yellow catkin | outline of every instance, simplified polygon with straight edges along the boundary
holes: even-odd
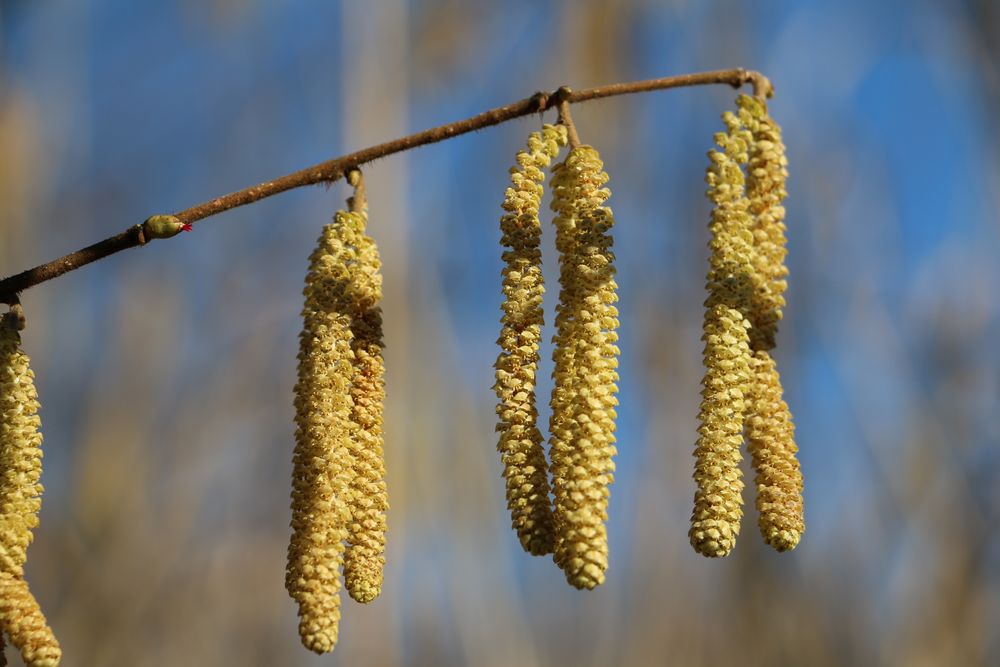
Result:
[[[18,649],[24,662],[27,667],[58,667],[61,659],[61,650],[38,605],[24,580],[7,572],[0,572],[0,627],[13,645]]]
[[[804,531],[803,486],[791,413],[782,397],[782,387],[776,365],[769,352],[774,347],[778,324],[782,317],[788,270],[785,265],[786,245],[783,202],[786,196],[787,161],[779,127],[768,115],[765,102],[759,98],[743,95],[738,98],[741,121],[753,134],[749,158],[747,185],[755,247],[755,295],[751,315],[752,325],[750,343],[753,353],[752,368],[753,374],[748,407],[747,433],[748,445],[756,475],[758,522],[761,533],[767,543],[778,551],[792,550],[799,542]]]
[[[296,446],[293,459],[292,532],[288,553],[286,588],[299,607],[299,633],[305,646],[318,654],[332,650],[338,638],[340,573],[350,517],[348,498],[353,469],[350,447],[355,436],[351,390],[354,374],[350,316],[338,309],[338,300],[350,278],[346,258],[354,251],[343,242],[343,226],[336,221],[325,226],[311,257],[304,291],[305,299],[295,395]]]
[[[23,576],[23,567],[26,557],[26,550],[32,539],[32,529],[36,527],[41,503],[42,435],[40,431],[39,404],[28,356],[20,349],[20,337],[11,314],[6,314],[0,321],[0,419],[0,515],[0,570],[17,577]]]
[[[511,185],[506,191],[501,222],[504,265],[502,287],[504,296],[501,334],[497,341],[501,349],[495,364],[495,370],[499,440],[498,447],[504,468],[507,504],[515,531],[523,548],[534,556],[552,553],[554,544],[554,528],[542,435],[537,424],[538,416],[535,391],[543,311],[544,286],[541,267],[541,228],[539,213],[545,175],[543,171],[567,141],[566,127],[546,124],[541,132],[532,132],[528,140],[528,149],[517,152],[517,166],[510,169]]]
[[[32,539],[32,529],[37,526],[42,490],[40,483],[42,451],[38,400],[28,356],[20,349],[20,340],[14,314],[6,314],[0,320],[0,472],[0,617],[0,628],[20,652],[23,660],[30,667],[53,667],[59,664],[61,653],[57,640],[23,578],[26,550]]]
[[[617,298],[610,230],[614,222],[610,209],[602,205],[611,194],[604,186],[608,179],[596,149],[582,145],[571,150],[564,163],[556,166],[551,181],[556,232],[556,245],[560,255],[560,296],[556,319],[554,386],[551,401],[550,435],[556,538],[554,559],[574,587],[591,589],[603,582],[608,562],[608,548],[606,527],[609,486],[613,482],[618,371]]]
[[[714,205],[710,221],[711,241],[703,340],[705,373],[703,381],[694,477],[697,485],[689,537],[694,549],[705,556],[718,557],[727,555],[735,545],[742,515],[742,484],[740,465],[747,394],[750,378],[749,323],[747,318],[753,294],[753,240],[742,166],[747,162],[750,133],[742,128],[738,117],[728,111],[723,117],[728,132],[716,133],[715,139],[721,150],[711,150],[706,178],[709,188],[706,194]]]
[[[351,391],[355,437],[349,446],[353,469],[348,502],[351,515],[344,564],[345,587],[354,600],[364,603],[374,600],[381,591],[385,561],[386,514],[388,507],[383,445],[384,363],[382,355],[383,342],[381,302],[382,292],[381,262],[375,242],[365,232],[367,216],[365,212],[339,213],[337,222],[343,226],[343,236],[346,246],[353,249],[353,260],[347,264],[350,280],[340,298],[339,308],[351,315],[352,350],[354,354],[354,373]]]
[[[738,99],[740,122],[752,133],[747,170],[746,188],[752,220],[751,228],[754,246],[754,298],[751,311],[752,328],[751,345],[754,350],[769,350],[774,348],[778,323],[781,319],[787,285],[785,210],[782,204],[786,196],[787,160],[779,126],[768,116],[764,100],[742,94]]]

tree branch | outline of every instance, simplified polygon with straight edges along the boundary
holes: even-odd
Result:
[[[550,93],[539,92],[532,96],[469,118],[433,128],[351,153],[242,190],[219,197],[176,213],[175,217],[183,224],[192,224],[213,215],[293,189],[314,184],[336,182],[351,170],[374,160],[421,146],[438,142],[525,116],[546,111],[563,102],[575,103],[621,95],[697,85],[727,84],[737,88],[750,83],[758,96],[770,96],[772,90],[769,80],[758,72],[738,68],[616,84],[569,92],[564,89]],[[142,223],[130,227],[116,235],[52,261],[24,271],[0,281],[0,303],[13,304],[20,292],[118,252],[146,244]]]

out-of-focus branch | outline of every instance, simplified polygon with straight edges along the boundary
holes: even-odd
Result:
[[[755,96],[770,96],[772,89],[769,80],[759,72],[736,68],[609,85],[576,91],[562,88],[552,93],[541,92],[508,105],[492,109],[472,117],[433,128],[351,153],[208,201],[176,213],[174,217],[182,225],[187,226],[213,215],[261,200],[289,190],[309,185],[336,182],[352,170],[377,159],[425,145],[442,141],[531,114],[544,112],[564,102],[575,103],[628,94],[700,85],[725,84],[735,87],[752,84]],[[143,223],[129,227],[120,233],[57,259],[24,271],[0,281],[0,303],[13,304],[20,292],[121,251],[146,244],[149,240],[143,232]]]

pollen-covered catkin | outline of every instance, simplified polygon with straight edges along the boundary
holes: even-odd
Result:
[[[28,357],[21,349],[16,315],[9,313],[0,318],[0,472],[0,576],[0,628],[20,652],[25,664],[31,667],[54,667],[59,664],[61,652],[58,642],[23,578],[23,567],[26,560],[26,550],[32,539],[32,529],[37,526],[42,490],[40,483],[42,453],[38,398]]]
[[[342,226],[335,222],[325,226],[310,260],[304,291],[305,298],[295,394],[296,447],[293,459],[292,532],[288,553],[286,588],[299,607],[299,633],[305,646],[318,654],[332,650],[338,638],[340,573],[350,517],[348,502],[349,486],[353,473],[350,449],[355,433],[352,411],[351,389],[354,375],[350,316],[338,309],[338,297],[349,278],[346,256],[354,251],[344,244]]]
[[[501,349],[495,364],[495,371],[499,441],[498,446],[504,468],[507,504],[514,529],[524,550],[533,555],[552,554],[554,542],[553,520],[542,435],[537,425],[538,415],[535,390],[543,312],[544,285],[541,268],[541,226],[539,215],[545,175],[543,171],[567,142],[566,127],[546,124],[541,132],[530,133],[527,150],[517,152],[517,166],[510,169],[511,185],[506,191],[501,221],[502,243],[507,249],[503,253],[502,288],[504,296],[501,333],[497,341]]]
[[[615,222],[609,208],[603,206],[611,192],[603,187],[609,180],[596,150],[588,145],[573,148],[563,163],[555,167],[551,181],[556,232],[556,245],[560,255],[560,296],[556,319],[554,385],[551,401],[550,435],[556,538],[554,558],[572,586],[590,589],[603,583],[608,562],[608,548],[605,522],[614,468],[618,368],[618,318],[614,260],[610,230]]]
[[[742,515],[742,483],[740,467],[746,400],[750,378],[749,324],[748,317],[753,291],[752,239],[744,176],[740,165],[747,162],[750,133],[742,128],[736,115],[728,112],[722,116],[728,131],[715,134],[715,139],[721,150],[711,150],[706,178],[709,188],[706,194],[714,205],[710,221],[711,241],[703,340],[705,373],[703,381],[694,478],[697,485],[689,537],[694,550],[708,557],[726,556],[735,545]]]
[[[774,348],[777,329],[785,302],[788,270],[785,264],[787,248],[784,201],[786,197],[787,160],[779,126],[769,117],[764,100],[742,94],[737,100],[741,123],[751,134],[747,168],[746,189],[752,221],[754,280],[754,297],[750,316],[752,321],[751,346],[753,350],[769,350]]]
[[[355,436],[349,446],[353,471],[348,502],[351,517],[347,537],[348,544],[344,559],[345,588],[354,600],[364,603],[372,601],[380,594],[385,563],[386,517],[388,502],[385,474],[383,429],[384,377],[382,314],[380,304],[382,293],[381,260],[374,240],[365,233],[367,214],[363,212],[338,213],[337,223],[342,225],[345,245],[353,249],[352,260],[347,263],[349,282],[340,298],[340,309],[350,314],[354,371],[351,392],[353,406],[351,415]]]
[[[5,314],[0,320],[0,415],[0,524],[0,570],[17,577],[22,577],[27,548],[32,540],[32,529],[38,525],[38,514],[41,504],[42,435],[40,431],[39,404],[28,356],[21,349],[13,314]]]
[[[781,319],[788,271],[785,265],[786,245],[783,202],[786,196],[787,161],[779,127],[768,115],[765,102],[759,98],[743,95],[738,98],[741,120],[753,134],[748,165],[747,190],[753,221],[755,272],[755,294],[751,317],[752,380],[748,406],[747,433],[748,445],[756,475],[758,522],[761,533],[767,543],[778,551],[792,550],[798,543],[805,528],[802,496],[803,484],[791,414],[782,396],[782,386],[776,365],[769,352],[774,346],[778,323]]]
[[[24,580],[5,571],[0,573],[0,628],[18,650],[26,667],[58,667],[61,659],[61,649],[38,604]]]

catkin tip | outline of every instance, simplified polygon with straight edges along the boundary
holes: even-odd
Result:
[[[38,604],[24,580],[7,572],[0,572],[0,629],[17,649],[27,667],[57,667],[61,659],[61,649]]]
[[[757,491],[756,502],[759,516],[758,523],[761,534],[767,543],[778,551],[786,551],[796,547],[805,529],[802,492],[802,472],[796,456],[797,448],[794,439],[794,427],[790,411],[782,396],[781,380],[775,362],[767,351],[757,351],[752,358],[753,379],[749,398],[750,413],[747,424],[747,437],[753,465],[756,472],[755,481]]]

